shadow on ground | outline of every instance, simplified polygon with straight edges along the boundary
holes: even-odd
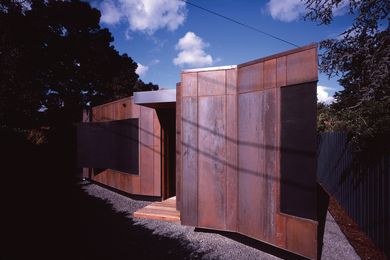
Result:
[[[86,194],[77,183],[77,179],[70,174],[71,159],[66,158],[65,144],[58,142],[54,145],[38,147],[27,142],[13,133],[3,131],[0,136],[0,142],[3,152],[5,152],[2,175],[1,188],[2,236],[6,242],[2,244],[1,259],[57,259],[181,259],[202,257],[193,248],[189,248],[185,239],[161,237],[141,225],[134,225],[133,221],[124,213],[116,212],[109,203]]]

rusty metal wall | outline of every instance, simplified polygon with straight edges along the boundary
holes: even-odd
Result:
[[[131,194],[151,196],[161,196],[161,144],[161,140],[160,136],[161,128],[156,112],[154,109],[134,104],[131,97],[119,100],[98,106],[92,108],[92,122],[102,122],[132,118],[139,118],[139,175],[128,174],[108,169],[98,173],[93,173],[91,168],[91,173],[89,177],[93,180],[117,189]]]
[[[280,184],[281,118],[281,87],[317,81],[317,45],[311,45],[239,65],[236,67],[183,71],[181,75],[181,151],[180,156],[182,165],[181,178],[182,191],[181,214],[182,224],[212,229],[237,232],[310,258],[317,258],[317,222],[312,220],[282,213],[280,209],[280,200],[281,188]],[[316,104],[316,95],[306,97]],[[315,176],[315,171],[308,170],[305,174]],[[309,88],[316,88],[312,83]]]
[[[179,82],[176,86],[176,207],[179,211],[181,209],[182,201],[182,163],[181,140],[182,122],[181,118],[182,114],[181,109],[181,99],[182,93],[180,84]]]

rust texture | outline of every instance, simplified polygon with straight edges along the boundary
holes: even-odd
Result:
[[[181,146],[181,129],[182,125],[181,114],[182,116],[181,109],[181,87],[179,82],[176,87],[176,159],[176,207],[179,211],[181,209],[182,201],[182,167]]]
[[[304,83],[302,87],[315,89],[317,78],[317,45],[308,46],[239,65],[235,68],[182,72],[180,87],[182,94],[178,96],[181,112],[177,112],[178,125],[181,124],[179,160],[182,164],[180,183],[182,199],[180,206],[182,224],[204,228],[237,232],[309,258],[317,258],[317,221],[282,213],[280,203],[282,190],[281,183],[281,153],[283,149],[281,141],[281,88]],[[316,97],[313,91],[308,91],[305,98],[310,100],[310,105],[316,103]],[[315,171],[309,170],[301,174],[311,177],[316,175]],[[316,135],[309,130],[308,135]]]
[[[134,104],[131,97],[123,99],[97,106],[92,108],[92,122],[98,122],[111,121],[132,118],[139,118],[139,132],[140,166],[139,175],[128,174],[108,169],[98,173],[93,171],[93,169],[89,169],[89,177],[93,180],[114,188],[131,194],[151,196],[161,196],[161,171],[160,132],[161,127],[156,113],[154,109],[140,106]]]

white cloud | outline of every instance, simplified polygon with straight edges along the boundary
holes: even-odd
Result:
[[[286,22],[290,22],[298,19],[305,9],[301,0],[270,0],[267,4],[267,9],[271,15],[273,19],[278,20],[280,20]]]
[[[330,88],[324,86],[318,85],[317,88],[317,102],[320,103],[330,104],[334,102],[335,101],[334,97],[329,94],[326,90],[330,90]]]
[[[101,3],[100,7],[101,13],[101,20],[103,23],[110,24],[115,24],[119,22],[122,16],[121,12],[113,2],[108,0]]]
[[[156,65],[160,63],[160,60],[158,59],[153,59],[150,63],[150,65]]]
[[[302,0],[271,0],[266,4],[266,9],[271,15],[273,19],[278,20],[285,22],[290,22],[299,19],[306,12],[304,4]],[[344,15],[348,10],[349,0],[344,0],[339,3],[338,7],[333,7],[333,15],[338,16]]]
[[[141,63],[137,63],[138,67],[137,66],[136,73],[140,76],[141,76],[145,75],[149,68],[148,66],[140,64]]]
[[[177,57],[173,59],[173,64],[181,66],[183,65],[196,66],[202,66],[209,65],[213,64],[213,59],[211,55],[207,54],[203,49],[209,46],[209,44],[204,42],[199,36],[192,32],[187,32],[184,37],[179,40],[175,48],[180,51]]]
[[[122,18],[128,22],[129,29],[132,31],[141,31],[152,35],[156,30],[165,28],[171,31],[175,30],[184,23],[187,13],[184,2],[171,0],[104,0],[100,5],[100,9],[102,13],[102,22],[108,24],[115,24],[120,22]]]

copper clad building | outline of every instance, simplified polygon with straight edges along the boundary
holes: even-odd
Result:
[[[175,90],[135,93],[134,98],[127,98],[92,108],[92,112],[78,128],[79,142],[79,160],[85,177],[130,194],[152,196],[164,199],[176,196],[176,207],[180,214],[181,224],[209,229],[236,232],[255,239],[309,258],[317,258],[318,236],[316,168],[316,88],[318,77],[316,44],[289,51],[235,66],[182,70],[181,81]]]

